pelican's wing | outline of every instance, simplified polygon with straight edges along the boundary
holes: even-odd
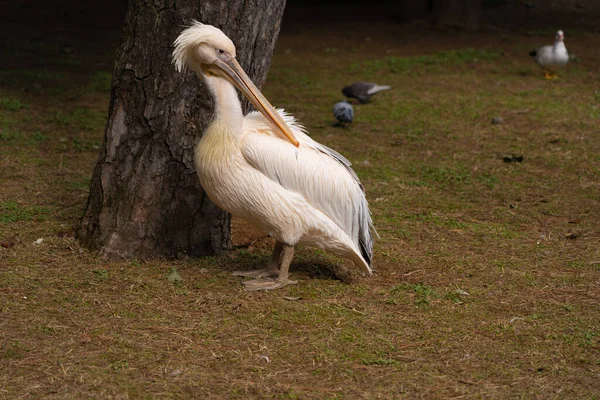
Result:
[[[301,144],[298,149],[274,134],[272,125],[259,113],[251,112],[244,119],[244,145],[242,149],[243,155],[249,163],[268,177],[287,189],[301,195],[312,205],[330,218],[353,239],[368,265],[371,265],[373,242],[371,234],[372,220],[363,188],[358,177],[351,167],[351,163],[339,153],[315,141],[305,134],[302,126],[282,110],[278,111]]]

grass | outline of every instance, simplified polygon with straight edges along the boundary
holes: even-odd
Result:
[[[47,207],[34,206],[28,207],[24,207],[13,201],[10,201],[5,203],[0,203],[0,223],[8,223],[22,221],[43,220],[50,211]]]
[[[573,52],[586,55],[554,81],[546,81],[526,54],[541,38],[522,34],[509,41],[499,33],[464,35],[389,24],[366,40],[363,28],[345,32],[331,28],[331,34],[318,38],[316,33],[281,35],[264,92],[271,102],[296,114],[313,138],[341,152],[351,160],[366,189],[380,239],[376,242],[373,278],[358,277],[349,263],[314,249],[298,248],[290,273],[300,284],[270,293],[245,293],[232,271],[265,265],[274,242],[238,219],[233,221],[234,251],[216,258],[109,262],[79,245],[72,235],[82,213],[102,138],[110,91],[110,71],[96,66],[97,54],[57,52],[63,60],[51,60],[50,45],[10,46],[15,55],[47,51],[46,67],[37,63],[0,72],[0,334],[0,398],[298,398],[302,399],[403,398],[597,398],[599,391],[598,274],[600,270],[599,224],[600,131],[596,36],[583,36],[573,41]],[[347,129],[335,128],[330,106],[341,97],[340,88],[358,79],[392,85],[393,89],[375,96],[370,104],[355,106],[355,122]],[[522,162],[503,162],[505,154],[523,155]],[[494,116],[502,116],[505,124],[491,125]],[[65,44],[56,48],[86,48]]]
[[[74,128],[80,130],[85,130],[90,131],[95,130],[97,131],[102,129],[106,121],[106,115],[102,112],[83,108],[79,108],[72,111],[66,112],[57,111],[53,116],[50,121],[59,125],[66,127]]]
[[[17,99],[11,98],[7,98],[4,97],[0,98],[0,108],[2,108],[9,111],[16,111],[27,108],[27,106],[22,103]]]
[[[23,143],[27,145],[36,145],[44,142],[48,140],[48,136],[45,135],[38,131],[30,132],[25,132],[9,130],[5,130],[0,132],[0,142],[4,142],[13,145],[19,143]]]
[[[348,72],[352,73],[358,71],[364,72],[371,74],[380,71],[385,71],[391,73],[416,73],[430,72],[436,68],[446,67],[476,62],[494,60],[500,55],[496,52],[491,50],[467,48],[468,49],[446,51],[432,54],[413,57],[400,57],[394,56],[388,57],[378,60],[372,60],[351,64]]]

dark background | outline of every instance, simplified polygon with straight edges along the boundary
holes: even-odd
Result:
[[[42,60],[35,60],[35,54],[28,52],[26,41],[60,44],[65,52],[81,51],[102,53],[119,45],[128,1],[120,0],[107,0],[99,2],[85,2],[74,0],[37,1],[29,0],[0,0],[0,66],[6,68],[16,67],[23,63],[43,64]],[[369,29],[381,29],[377,25],[401,24],[412,30],[429,30],[433,27],[431,14],[415,13],[412,0],[379,1],[341,0],[311,0],[307,1],[291,0],[287,4],[281,34],[300,34],[305,30],[334,25],[339,26],[340,36],[353,29],[352,24],[359,22],[364,30],[364,23],[372,24]],[[558,1],[484,0],[483,4],[482,31],[524,31],[547,30],[551,32],[561,28],[566,31],[567,37],[581,32],[600,33],[600,1],[583,0],[577,1],[570,0]]]

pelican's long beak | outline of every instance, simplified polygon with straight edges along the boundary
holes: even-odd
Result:
[[[217,71],[212,70],[220,76],[226,79],[240,90],[264,116],[268,120],[272,123],[280,137],[289,141],[295,146],[299,148],[299,143],[295,136],[291,130],[280,115],[263,95],[260,91],[253,83],[243,70],[235,58],[232,58],[228,61],[223,61],[219,59],[215,61],[214,66],[218,67]]]

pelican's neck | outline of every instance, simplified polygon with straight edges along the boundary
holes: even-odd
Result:
[[[242,133],[243,127],[243,115],[240,101],[237,94],[235,87],[225,79],[217,77],[210,77],[202,75],[202,77],[214,100],[214,115],[212,125],[219,126],[219,131],[223,133],[227,133],[237,137]]]

